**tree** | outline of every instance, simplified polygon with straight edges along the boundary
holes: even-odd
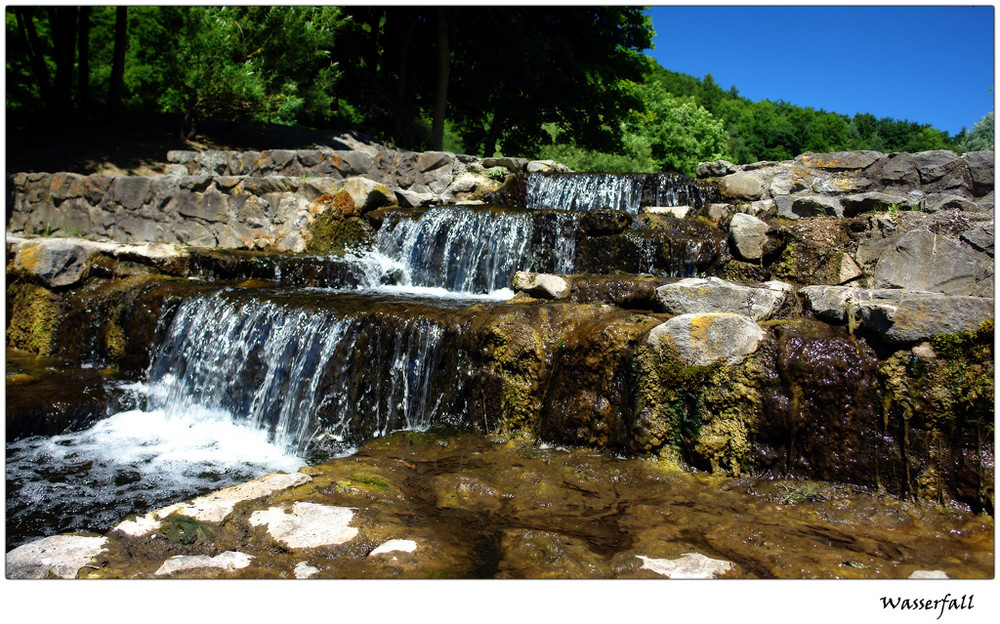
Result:
[[[964,133],[962,139],[955,148],[960,153],[975,151],[986,151],[994,149],[994,112],[990,111],[975,124],[970,132]]]

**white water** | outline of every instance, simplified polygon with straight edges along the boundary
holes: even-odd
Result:
[[[566,174],[529,174],[526,179],[525,201],[529,209],[546,209],[580,211],[605,210],[619,210],[637,215],[644,202],[653,206],[703,205],[707,199],[707,191],[696,186],[693,181],[675,174],[627,174],[570,173]]]
[[[133,410],[114,414],[85,430],[46,438],[38,436],[7,444],[6,464],[8,532],[27,535],[78,530],[105,530],[128,514],[165,505],[214,489],[249,480],[266,473],[280,470],[295,471],[305,463],[301,457],[268,441],[266,432],[234,420],[229,414],[215,410],[191,407],[177,410]],[[159,392],[155,386],[136,386],[138,392]],[[57,523],[46,519],[49,515],[58,517]]]

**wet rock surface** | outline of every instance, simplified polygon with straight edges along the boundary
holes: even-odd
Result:
[[[435,429],[425,432],[399,432],[372,442],[354,455],[302,469],[311,480],[240,504],[221,522],[205,522],[189,541],[159,528],[134,537],[115,530],[102,537],[78,538],[102,541],[101,549],[72,564],[80,578],[856,578],[906,578],[925,570],[938,570],[953,578],[989,578],[993,575],[992,518],[900,501],[867,490],[814,481],[768,481],[753,479],[719,479],[669,470],[652,461],[616,459],[591,450],[548,448],[521,441],[502,442],[467,433]],[[338,540],[289,544],[253,520],[264,514],[290,515],[303,508],[350,509],[348,529]],[[28,545],[8,555],[8,574],[67,574]]]

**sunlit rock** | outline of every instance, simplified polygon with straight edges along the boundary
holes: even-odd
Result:
[[[310,565],[305,561],[300,561],[295,567],[293,571],[297,579],[306,579],[311,578],[320,573],[319,569]]]
[[[301,473],[271,473],[248,482],[225,488],[187,502],[173,505],[119,523],[114,529],[130,535],[137,536],[146,534],[160,527],[161,520],[173,513],[178,513],[203,522],[221,522],[230,514],[237,503],[263,497],[280,490],[298,486],[310,481],[310,477]]]
[[[394,552],[399,552],[412,553],[417,549],[417,545],[414,540],[400,539],[392,539],[380,545],[371,552],[368,556],[376,556]]]
[[[53,576],[59,578],[75,578],[80,570],[103,550],[107,542],[107,538],[72,535],[57,535],[33,541],[14,549],[6,554],[6,577],[12,579],[41,579]]]
[[[680,579],[706,579],[720,577],[735,566],[732,562],[710,558],[699,553],[689,553],[675,559],[662,559],[638,556],[643,562],[642,569],[647,569],[669,578]]]
[[[683,362],[689,365],[702,366],[721,361],[728,365],[736,365],[757,350],[765,335],[759,325],[745,315],[723,313],[719,314],[685,314],[677,316],[651,329],[645,341],[659,351],[669,349],[675,351]]]
[[[759,288],[744,286],[713,277],[707,278],[690,278],[656,288],[658,300],[665,311],[674,314],[707,313],[728,313],[748,316],[757,321],[769,319],[776,315],[787,298],[787,289],[779,282],[774,282],[765,288]]]
[[[743,173],[736,173],[725,176],[719,181],[719,189],[726,196],[738,199],[749,200],[758,200],[763,198],[764,190],[763,186],[759,177],[751,174]]]
[[[917,570],[909,575],[908,579],[946,579],[950,578],[947,573],[941,570]]]
[[[762,257],[769,227],[767,223],[751,215],[739,213],[733,216],[730,225],[730,235],[736,249],[743,258],[749,260],[755,260]]]
[[[227,551],[213,557],[202,555],[179,555],[168,558],[155,572],[154,576],[162,576],[185,571],[209,568],[214,568],[225,571],[238,570],[248,567],[254,557],[237,551]]]
[[[269,535],[289,548],[313,548],[319,546],[341,544],[357,537],[358,529],[349,526],[355,515],[354,509],[304,502],[295,502],[290,512],[276,507],[253,512],[248,520],[251,526],[266,526]]]
[[[557,275],[532,273],[519,270],[514,276],[513,285],[514,290],[524,292],[533,297],[548,299],[565,299],[569,294],[571,285],[562,277]]]

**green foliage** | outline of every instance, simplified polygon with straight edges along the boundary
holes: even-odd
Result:
[[[994,150],[994,112],[990,111],[973,126],[972,130],[966,133],[964,129],[956,149],[957,152],[962,153],[974,151],[981,151]]]

